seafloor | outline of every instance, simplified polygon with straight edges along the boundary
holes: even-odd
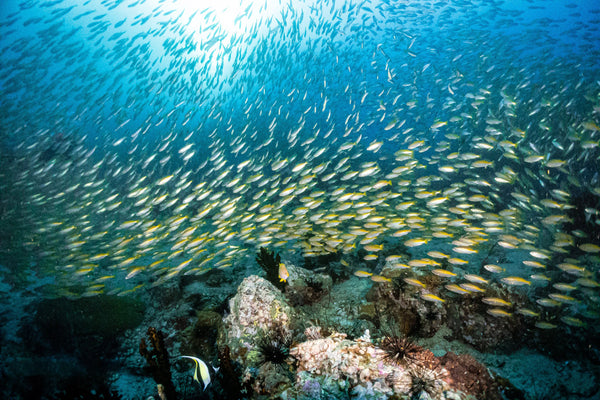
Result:
[[[597,327],[589,327],[584,331],[564,325],[551,330],[538,329],[523,316],[499,317],[487,314],[478,294],[454,297],[441,304],[419,298],[417,289],[397,278],[380,282],[352,274],[358,269],[378,272],[387,267],[383,261],[364,262],[358,256],[346,266],[337,255],[304,260],[298,255],[281,254],[290,276],[284,283],[274,269],[278,264],[274,253],[267,251],[245,266],[225,270],[213,269],[200,276],[184,276],[155,288],[149,283],[129,297],[103,295],[77,299],[41,299],[38,294],[47,282],[41,281],[19,292],[6,283],[1,284],[2,299],[1,391],[3,399],[263,399],[574,399],[598,399],[600,362]],[[195,362],[180,356],[195,356],[206,362],[194,381]],[[502,295],[512,300],[526,295],[520,287]]]

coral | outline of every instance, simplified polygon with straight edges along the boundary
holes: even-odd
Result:
[[[440,360],[443,367],[448,371],[448,375],[445,379],[450,386],[474,397],[481,400],[499,400],[502,398],[498,390],[498,386],[492,377],[488,372],[487,368],[476,360],[471,356],[467,354],[458,355],[448,351]]]
[[[275,398],[275,394],[281,393],[292,386],[292,382],[291,375],[287,369],[281,364],[277,364],[270,362],[268,362],[261,365],[258,370],[252,386],[255,393],[262,394],[267,394]]]
[[[308,379],[302,384],[301,388],[301,392],[303,396],[304,395],[310,398],[320,398],[321,392],[321,386],[318,380],[312,379]]]
[[[283,294],[268,281],[260,277],[254,275],[244,279],[238,288],[237,294],[230,301],[230,313],[224,320],[223,325],[224,329],[219,338],[219,347],[228,346],[232,361],[239,362],[242,370],[243,384],[251,391],[258,393],[267,392],[272,395],[291,386],[292,382],[285,360],[286,349],[291,343],[296,314]]]
[[[279,277],[279,265],[281,261],[280,255],[261,247],[258,254],[256,256],[256,261],[266,274],[266,279],[270,282],[276,287],[280,290],[284,290],[286,285],[286,281],[281,281]]]
[[[149,369],[156,383],[163,386],[165,398],[168,400],[177,399],[177,394],[171,378],[170,364],[168,351],[165,349],[164,340],[162,332],[157,330],[153,327],[149,327],[147,332],[149,340],[152,346],[151,350],[148,349],[145,339],[140,339],[139,350],[140,354],[146,359]]]
[[[297,359],[297,378],[296,387],[303,388],[307,379],[313,379],[317,377],[326,377],[338,382],[338,391],[343,391],[342,382],[347,382],[351,387],[371,385],[375,393],[390,395],[395,392],[400,393],[408,393],[410,379],[405,369],[385,362],[385,352],[375,346],[366,339],[360,339],[355,341],[347,340],[345,334],[336,333],[326,338],[303,342],[292,348],[290,353]]]

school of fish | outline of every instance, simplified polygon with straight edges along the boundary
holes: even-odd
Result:
[[[526,316],[540,329],[552,329],[560,323],[582,328],[600,317],[600,74],[597,63],[599,34],[586,22],[559,33],[574,40],[550,39],[552,29],[562,29],[561,20],[528,20],[528,31],[515,30],[527,11],[512,11],[501,2],[365,1],[346,0],[233,2],[226,8],[195,6],[193,11],[178,8],[176,2],[106,1],[69,2],[28,0],[0,19],[1,146],[2,264],[15,265],[28,277],[50,277],[56,296],[91,296],[103,293],[123,295],[185,275],[194,275],[251,262],[261,246],[282,253],[301,252],[305,258],[334,253],[361,265],[354,274],[388,285],[390,278],[370,270],[375,264],[405,270],[404,281],[418,289],[422,300],[441,304],[461,295],[480,295],[490,315],[504,319],[518,313]],[[525,306],[485,293],[491,283],[528,294],[532,304]],[[431,274],[448,281],[440,292],[431,293],[422,278]],[[577,13],[577,5],[567,4],[564,12]]]

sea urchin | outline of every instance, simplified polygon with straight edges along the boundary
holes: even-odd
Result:
[[[440,380],[441,377],[436,370],[432,370],[418,366],[419,367],[412,368],[409,373],[411,378],[411,386],[409,394],[411,400],[421,398],[423,392],[427,393],[429,398],[434,399],[440,399],[443,392],[443,386]]]
[[[393,335],[395,336],[387,336],[383,338],[380,344],[380,348],[384,350],[386,354],[384,355],[385,360],[397,365],[414,361],[417,355],[421,350],[423,349],[407,337],[401,337]]]
[[[257,348],[259,355],[259,363],[262,364],[269,362],[276,364],[284,364],[289,356],[289,349],[292,343],[291,335],[281,332],[273,332],[263,336],[261,336],[257,342]]]

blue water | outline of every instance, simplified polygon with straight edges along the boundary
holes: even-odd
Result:
[[[4,300],[2,319],[27,326],[35,312],[25,305],[49,299],[102,298],[106,295],[140,299],[150,308],[157,288],[172,288],[189,279],[229,270],[237,283],[256,266],[254,256],[260,247],[275,249],[288,259],[314,266],[327,254],[349,270],[385,274],[386,257],[402,253],[406,262],[427,257],[431,249],[453,253],[458,238],[482,239],[469,244],[477,254],[453,254],[469,263],[412,269],[407,277],[423,279],[435,268],[455,268],[457,284],[465,275],[482,274],[484,263],[501,263],[503,273],[485,275],[491,286],[485,296],[506,296],[513,304],[509,313],[516,319],[520,308],[531,308],[539,315],[523,324],[533,332],[545,323],[572,339],[577,350],[598,338],[600,211],[600,6],[595,1],[271,1],[29,0],[4,0],[0,6],[0,280]],[[12,325],[3,332],[14,358],[35,335],[25,335]],[[561,293],[573,297],[552,308],[541,305],[558,283],[577,286]],[[458,298],[440,285],[425,289],[451,304]],[[406,239],[427,239],[424,247],[407,248]],[[513,275],[529,282],[517,287],[502,280]],[[544,262],[543,270],[522,266],[526,260]],[[365,250],[367,232],[381,249]],[[340,200],[341,194],[356,193],[357,198]],[[235,288],[222,286],[223,293],[232,296]],[[332,267],[323,261],[319,267],[333,274]],[[473,160],[490,162],[478,167]]]

